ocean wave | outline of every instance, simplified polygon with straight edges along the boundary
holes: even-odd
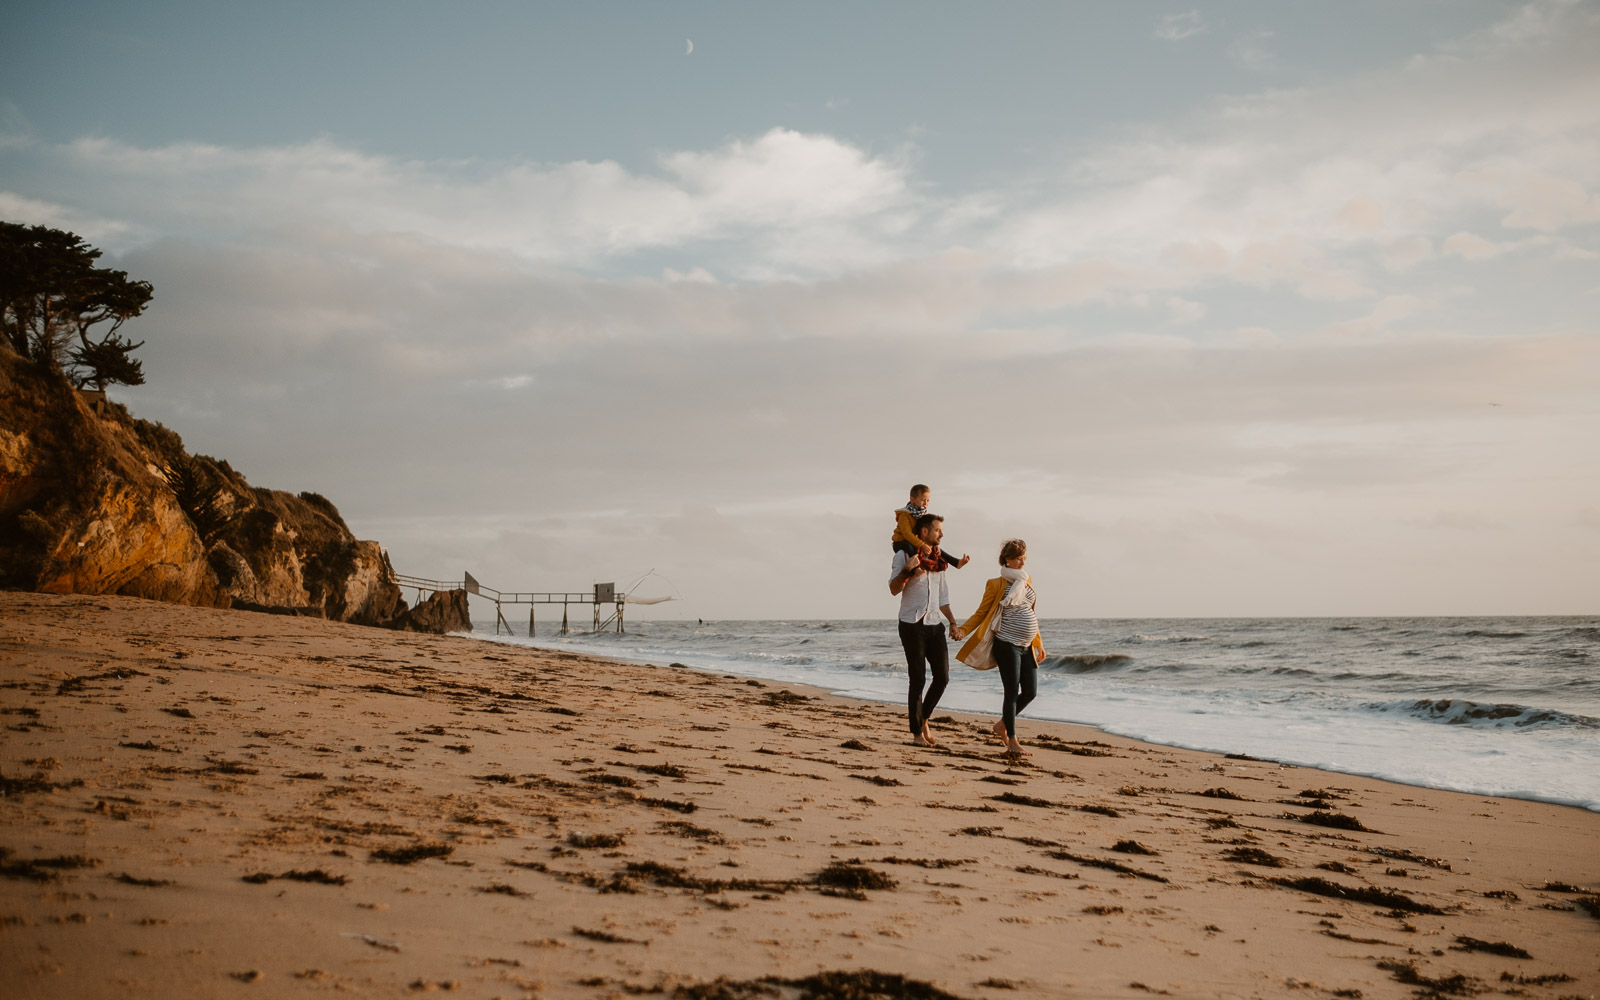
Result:
[[[1562,635],[1574,638],[1581,638],[1600,641],[1600,627],[1590,626],[1575,626],[1565,630]]]
[[[1180,643],[1203,642],[1211,641],[1212,637],[1208,635],[1185,635],[1165,636],[1141,634],[1136,634],[1123,640],[1123,642],[1134,644],[1157,643]]]
[[[1225,644],[1226,648],[1233,649],[1247,649],[1263,647],[1278,644],[1269,640],[1249,640],[1241,642]]]
[[[1382,713],[1400,712],[1421,720],[1446,724],[1501,729],[1508,728],[1571,729],[1600,730],[1600,718],[1516,704],[1485,704],[1462,699],[1445,698],[1392,702],[1368,706]]]
[[[1040,664],[1042,668],[1077,674],[1097,672],[1107,669],[1118,669],[1132,662],[1132,657],[1126,654],[1064,654],[1055,656],[1049,656]]]
[[[1480,638],[1526,638],[1530,633],[1522,631],[1504,631],[1488,629],[1470,629],[1461,634],[1465,636]]]

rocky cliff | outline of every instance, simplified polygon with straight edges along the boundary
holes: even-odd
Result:
[[[71,387],[8,352],[0,351],[0,587],[67,593],[113,593],[196,605],[274,607],[362,624],[388,625],[407,611],[399,589],[390,580],[385,553],[376,542],[356,540],[331,502],[313,493],[294,494],[252,486],[225,462],[187,453],[179,436],[162,425],[135,419],[118,404],[87,405]],[[208,517],[186,508],[169,483],[169,470],[186,467],[208,490],[214,516]]]

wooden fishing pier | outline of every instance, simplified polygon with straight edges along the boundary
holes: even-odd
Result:
[[[562,605],[561,635],[569,631],[569,606],[574,605],[593,605],[593,631],[598,632],[609,627],[614,621],[616,633],[624,633],[624,608],[628,599],[626,594],[618,592],[614,583],[596,583],[592,591],[542,592],[504,592],[482,584],[466,572],[462,581],[440,581],[395,573],[392,578],[399,587],[417,589],[419,602],[424,594],[460,590],[493,601],[496,609],[496,635],[504,627],[507,633],[515,634],[503,613],[504,605],[529,605],[528,636],[533,637],[535,633],[535,610],[537,605]],[[602,621],[601,610],[604,605],[614,606],[612,613]]]

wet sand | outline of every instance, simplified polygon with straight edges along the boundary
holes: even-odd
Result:
[[[934,724],[942,749],[911,747],[901,711],[796,686],[300,619],[166,605],[126,598],[0,593],[0,997],[397,996],[438,990],[465,997],[1228,997],[1595,996],[1600,978],[1600,814],[1547,804],[1441,792],[1303,768],[1154,746],[1073,726],[1022,721],[1032,758],[1008,761],[985,718],[952,713]]]

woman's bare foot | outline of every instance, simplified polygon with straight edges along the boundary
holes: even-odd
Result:
[[[1008,753],[1018,756],[1031,756],[1031,752],[1025,749],[1015,737],[1007,739],[1006,749]]]
[[[932,736],[928,722],[924,721],[921,728],[920,734],[920,738],[927,746],[936,747],[940,745]]]
[[[996,720],[991,730],[998,736],[1004,739],[1008,736],[1003,720]]]
[[[914,745],[921,747],[934,747],[938,745],[921,733],[919,733],[914,736],[913,741]]]

